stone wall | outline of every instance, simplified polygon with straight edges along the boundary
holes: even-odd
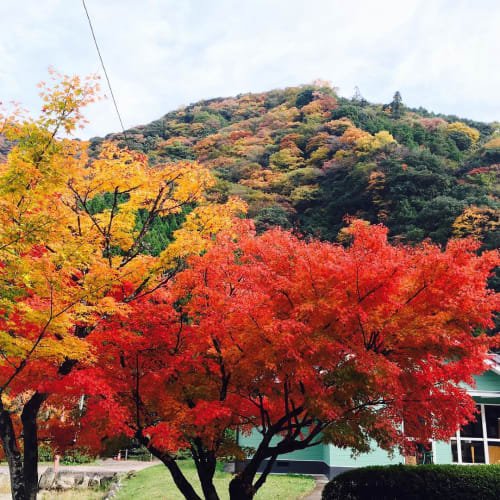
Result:
[[[107,472],[91,472],[59,470],[56,474],[52,468],[48,468],[40,477],[39,482],[39,490],[62,490],[88,488],[100,488],[104,489],[109,487],[112,482],[116,480],[117,473]]]

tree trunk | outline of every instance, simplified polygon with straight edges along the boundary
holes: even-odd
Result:
[[[41,405],[47,398],[46,394],[36,392],[26,404],[21,415],[21,419],[23,427],[24,453],[24,477],[26,497],[29,500],[36,500],[38,489],[38,447],[37,424],[37,417]]]
[[[252,458],[246,464],[243,470],[231,480],[229,487],[230,500],[249,500],[253,499],[258,488],[262,485],[263,481],[255,489],[253,482],[258,469],[261,463],[269,456],[267,453],[270,441],[274,433],[267,433],[260,444]],[[265,474],[265,478],[271,469],[270,468]]]
[[[254,496],[255,492],[251,482],[248,482],[242,474],[237,474],[231,481],[229,485],[229,490],[230,500],[252,500]]]
[[[150,444],[149,439],[145,438],[141,433],[137,435],[153,455],[160,459],[169,470],[176,486],[186,499],[187,500],[202,500],[188,481],[180,469],[172,456],[167,453],[162,452]]]
[[[204,472],[200,472],[198,469],[198,474],[201,484],[204,495],[206,500],[220,500],[219,496],[213,484],[213,474],[208,474]]]
[[[168,468],[177,487],[187,500],[202,500],[187,480],[173,458],[169,456],[162,455],[162,457],[158,457]]]
[[[23,465],[20,451],[19,451],[10,413],[5,410],[0,399],[0,436],[5,454],[8,462],[12,496],[13,500],[27,500],[25,488]]]
[[[202,488],[205,500],[220,500],[217,492],[213,483],[213,479],[216,468],[216,457],[214,453],[203,448],[203,444],[200,439],[196,439],[196,446],[191,448],[193,456]]]
[[[263,459],[261,456],[261,450],[257,450],[256,454],[252,458],[246,465],[244,469],[231,480],[229,487],[230,500],[252,500],[256,492],[252,484],[259,466]]]
[[[235,500],[239,499],[246,500],[252,499],[259,489],[264,483],[269,475],[278,455],[272,455],[269,459],[264,470],[255,484],[252,484],[255,477],[255,472],[256,468],[251,463],[251,468],[248,472],[246,468],[231,481],[229,487],[230,499]],[[257,465],[260,465],[260,461]]]

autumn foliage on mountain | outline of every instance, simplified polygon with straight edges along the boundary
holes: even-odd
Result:
[[[218,180],[211,197],[219,201],[236,194],[249,204],[249,216],[254,217],[259,231],[272,226],[295,227],[302,233],[333,240],[343,225],[345,214],[388,225],[390,236],[417,243],[427,237],[443,245],[453,235],[481,233],[489,249],[499,247],[499,202],[500,126],[498,122],[489,124],[405,107],[398,92],[386,105],[370,104],[357,91],[352,99],[341,97],[327,82],[317,81],[310,85],[201,101],[169,113],[154,122],[127,130],[125,134],[109,134],[107,139],[146,153],[151,161],[197,160],[210,169]],[[97,151],[102,138],[91,139],[91,149]]]

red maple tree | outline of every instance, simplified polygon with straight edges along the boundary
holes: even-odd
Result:
[[[88,395],[79,438],[98,447],[102,438],[120,432],[137,438],[170,469],[175,482],[187,499],[200,499],[173,459],[180,448],[191,450],[206,499],[219,499],[212,481],[218,457],[247,458],[243,470],[230,482],[230,498],[250,499],[262,485],[279,455],[325,442],[363,452],[369,449],[371,440],[384,449],[405,448],[430,439],[445,440],[472,417],[475,407],[463,384],[474,384],[472,375],[482,373],[487,353],[495,339],[478,333],[491,325],[491,312],[498,308],[499,296],[487,289],[487,280],[499,259],[497,252],[476,253],[478,244],[470,240],[451,240],[445,250],[428,242],[415,247],[390,244],[385,227],[354,220],[343,234],[343,245],[301,239],[278,228],[256,237],[249,221],[238,221],[232,230],[218,235],[216,244],[203,255],[189,258],[187,269],[164,287],[132,303],[127,310],[106,318],[89,336],[98,357],[97,366],[72,372],[74,392]],[[236,429],[241,433],[260,432],[260,443],[247,457],[234,438]],[[267,463],[262,476],[255,475],[262,464]]]

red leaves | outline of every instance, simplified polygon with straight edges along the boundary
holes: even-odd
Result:
[[[354,219],[344,236],[352,241],[348,247],[322,242],[301,240],[290,233],[275,229],[256,237],[251,224],[240,220],[230,232],[219,234],[216,244],[202,256],[189,257],[189,265],[168,287],[130,303],[126,312],[107,319],[90,337],[99,356],[99,368],[89,372],[89,376],[106,380],[106,402],[125,421],[131,434],[144,427],[157,447],[173,451],[197,437],[216,453],[227,429],[278,426],[278,435],[296,426],[305,436],[312,423],[323,422],[325,435],[335,443],[362,449],[367,444],[361,433],[387,448],[406,443],[400,426],[404,420],[406,434],[418,439],[446,438],[473,413],[473,403],[459,383],[473,383],[472,375],[481,372],[491,338],[472,335],[473,330],[491,325],[491,313],[499,304],[498,297],[486,289],[486,280],[499,260],[496,251],[476,255],[477,243],[470,240],[451,241],[445,251],[427,242],[416,248],[388,244],[386,228]],[[98,420],[101,403],[94,407],[94,417]]]

